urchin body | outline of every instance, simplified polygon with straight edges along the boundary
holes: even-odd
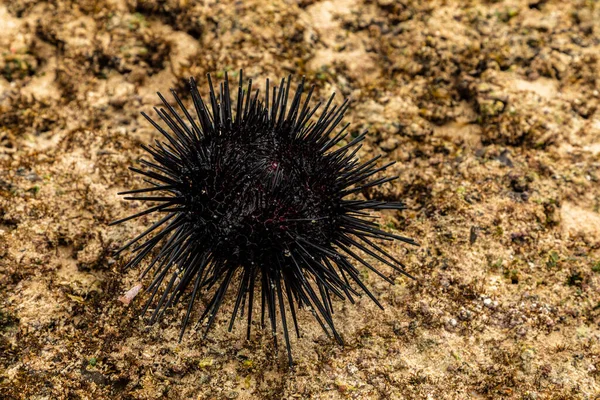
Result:
[[[404,209],[403,204],[359,199],[354,194],[394,179],[374,177],[390,165],[377,166],[378,156],[361,164],[355,156],[366,133],[348,138],[347,125],[336,131],[348,106],[347,100],[340,107],[332,106],[332,95],[319,117],[315,117],[319,104],[311,108],[312,88],[303,100],[303,80],[290,98],[290,79],[271,89],[267,80],[265,97],[259,101],[259,91],[252,92],[252,81],[244,91],[241,71],[236,103],[232,103],[227,77],[216,93],[209,76],[210,94],[206,103],[201,96],[194,80],[189,80],[194,109],[191,113],[173,91],[179,112],[160,95],[166,109],[155,109],[163,123],[164,128],[142,113],[166,139],[144,147],[153,161],[142,160],[145,169],[130,168],[145,177],[150,187],[121,193],[133,195],[125,199],[157,202],[146,210],[113,223],[118,223],[150,213],[160,214],[160,218],[145,231],[122,247],[120,251],[131,248],[134,255],[127,266],[135,266],[148,256],[150,261],[142,276],[153,270],[154,278],[147,290],[152,293],[143,312],[154,304],[153,322],[184,296],[189,298],[181,332],[182,336],[199,293],[206,293],[209,300],[199,320],[206,323],[206,332],[210,328],[229,288],[235,286],[236,299],[229,329],[237,317],[246,314],[248,337],[253,319],[253,304],[261,302],[261,322],[268,316],[274,337],[280,320],[291,364],[287,314],[291,316],[295,331],[299,335],[296,314],[297,307],[308,307],[324,330],[342,343],[332,321],[332,296],[352,301],[359,288],[381,306],[361,280],[359,271],[349,260],[354,260],[392,282],[364,258],[356,253],[356,249],[404,274],[404,266],[376,242],[397,239],[415,245],[412,240],[383,231],[370,219],[369,210]],[[154,301],[164,280],[167,285],[158,301]]]

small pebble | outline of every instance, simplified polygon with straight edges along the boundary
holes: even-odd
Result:
[[[356,366],[352,364],[348,364],[347,369],[349,373],[353,375],[359,371],[359,370]]]

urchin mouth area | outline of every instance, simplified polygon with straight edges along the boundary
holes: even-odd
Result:
[[[197,159],[193,150],[189,157],[197,161],[192,173],[186,174],[185,195],[190,223],[197,228],[197,236],[202,237],[209,233],[207,240],[211,242],[211,248],[223,258],[232,261],[260,257],[264,254],[288,252],[296,246],[297,237],[310,237],[320,246],[331,247],[337,222],[335,215],[340,209],[340,200],[331,184],[336,176],[327,176],[327,165],[318,165],[326,160],[322,157],[314,157],[315,151],[302,142],[297,143],[284,136],[275,136],[272,132],[263,137],[257,137],[252,140],[239,141],[229,133],[205,143],[210,150],[211,158]],[[260,129],[249,127],[253,132]],[[217,153],[219,158],[213,159]]]
[[[267,315],[276,345],[278,329],[282,329],[290,365],[292,361],[287,315],[291,315],[296,335],[301,336],[295,309],[307,307],[328,336],[342,342],[333,322],[333,297],[354,302],[353,297],[363,293],[383,308],[363,282],[355,261],[390,283],[392,279],[378,270],[363,254],[407,276],[403,264],[377,242],[397,240],[416,245],[413,240],[386,231],[370,219],[369,210],[403,210],[405,205],[374,200],[354,199],[355,194],[396,178],[373,178],[393,163],[377,167],[378,156],[362,163],[355,157],[367,132],[348,138],[347,124],[334,134],[348,107],[348,100],[340,106],[332,105],[333,94],[318,117],[314,116],[320,105],[309,107],[313,88],[303,100],[304,81],[291,94],[289,78],[271,91],[267,79],[265,100],[258,100],[258,91],[252,96],[252,81],[244,91],[241,70],[237,104],[232,103],[227,73],[217,95],[209,76],[210,95],[207,103],[202,99],[194,80],[190,78],[190,90],[195,112],[194,117],[173,91],[174,97],[183,116],[159,94],[166,109],[155,109],[166,129],[142,112],[146,118],[167,140],[143,147],[152,157],[152,161],[141,161],[147,169],[131,168],[152,186],[120,193],[136,195],[124,199],[159,202],[144,210],[113,222],[118,223],[149,214],[160,215],[160,219],[142,233],[125,244],[118,253],[130,248],[135,255],[125,267],[138,266],[147,256],[152,257],[142,276],[154,269],[154,278],[147,289],[151,294],[143,311],[156,304],[149,322],[154,322],[183,298],[190,299],[180,333],[181,340],[199,293],[207,293],[209,299],[197,325],[205,323],[205,336],[211,327],[229,289],[237,285],[235,304],[229,326],[230,331],[238,315],[247,315],[247,338],[253,323],[253,306],[260,301],[262,326]],[[166,288],[155,304],[154,300],[165,281]]]

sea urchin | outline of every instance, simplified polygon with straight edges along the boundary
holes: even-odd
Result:
[[[150,323],[154,322],[184,297],[188,303],[181,330],[180,340],[189,321],[192,308],[202,292],[208,300],[197,324],[205,323],[205,334],[210,328],[230,286],[234,286],[237,294],[229,326],[230,331],[236,317],[246,315],[248,337],[252,326],[255,298],[260,297],[262,326],[267,313],[276,346],[278,319],[282,326],[289,362],[292,363],[287,315],[291,315],[295,332],[299,335],[296,308],[308,308],[326,333],[343,343],[333,324],[332,295],[352,302],[360,287],[380,308],[382,306],[361,280],[360,272],[350,261],[356,261],[391,283],[389,279],[358,253],[356,249],[407,276],[404,265],[381,247],[378,241],[394,239],[416,245],[413,240],[384,231],[371,221],[368,210],[405,209],[402,203],[360,199],[357,195],[369,188],[391,181],[396,177],[374,178],[394,162],[377,167],[378,156],[360,164],[356,155],[367,132],[348,138],[347,125],[335,132],[348,108],[348,99],[340,107],[333,105],[333,94],[318,117],[312,118],[320,106],[309,107],[314,85],[303,100],[304,78],[290,98],[290,78],[271,90],[267,79],[264,100],[259,99],[259,91],[252,92],[252,80],[244,91],[241,70],[236,103],[232,102],[227,74],[216,93],[209,75],[210,95],[207,103],[201,98],[194,78],[189,79],[195,116],[185,108],[180,98],[171,90],[182,115],[158,93],[166,109],[154,109],[167,128],[160,126],[146,114],[142,114],[166,140],[142,147],[153,159],[141,161],[145,168],[129,168],[144,177],[150,187],[118,193],[132,196],[124,199],[156,203],[145,210],[111,223],[116,224],[152,213],[160,214],[160,219],[121,248],[118,252],[131,248],[134,255],[126,267],[137,266],[147,255],[153,255],[142,276],[153,270],[154,278],[146,290],[151,293],[142,314],[154,305]],[[164,280],[167,284],[157,301],[153,302]]]

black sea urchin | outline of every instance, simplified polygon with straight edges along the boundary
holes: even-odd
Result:
[[[413,240],[384,231],[369,219],[367,210],[404,209],[403,204],[361,199],[353,195],[396,178],[371,178],[392,164],[376,166],[379,156],[361,164],[355,156],[367,132],[347,140],[347,124],[332,136],[348,107],[348,99],[340,107],[332,106],[333,94],[317,120],[311,121],[320,105],[309,108],[313,87],[302,102],[304,78],[298,87],[288,108],[290,77],[270,92],[267,79],[264,100],[259,100],[259,91],[252,92],[252,80],[244,92],[241,71],[236,103],[232,102],[227,74],[217,95],[209,75],[210,97],[207,103],[201,98],[195,80],[190,78],[190,89],[196,115],[192,116],[172,89],[173,95],[183,117],[158,93],[166,109],[154,109],[167,128],[163,128],[143,112],[144,117],[167,139],[142,148],[154,159],[141,161],[145,169],[129,168],[143,177],[150,187],[119,193],[133,196],[124,199],[159,203],[150,208],[112,223],[116,224],[151,213],[159,213],[162,218],[122,247],[119,252],[132,247],[134,255],[126,267],[136,266],[157,247],[156,252],[141,276],[154,269],[154,278],[147,290],[151,293],[143,313],[153,304],[155,308],[149,321],[154,322],[187,293],[188,304],[181,330],[182,336],[199,293],[207,293],[208,302],[197,324],[206,323],[206,333],[212,325],[229,286],[237,286],[237,295],[229,327],[230,331],[238,314],[243,317],[246,308],[248,337],[252,323],[256,289],[260,288],[262,326],[267,312],[276,345],[277,319],[281,322],[290,365],[292,361],[286,313],[290,315],[299,336],[296,308],[307,307],[327,334],[342,342],[334,326],[331,295],[353,302],[357,284],[380,308],[381,305],[360,279],[360,272],[349,260],[354,259],[387,281],[393,282],[352,249],[357,249],[407,276],[403,264],[379,246],[376,241],[396,239],[414,245]],[[156,305],[153,300],[165,279],[167,284]]]

